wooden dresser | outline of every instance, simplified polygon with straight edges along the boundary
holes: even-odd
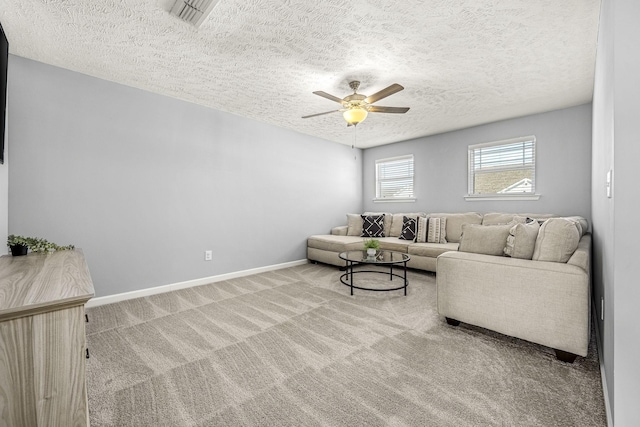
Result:
[[[51,254],[33,254],[15,257],[8,255],[0,256],[0,426],[60,426],[71,427],[88,425],[88,412],[85,370],[86,347],[84,305],[94,294],[93,284],[83,253],[79,250],[55,252]]]

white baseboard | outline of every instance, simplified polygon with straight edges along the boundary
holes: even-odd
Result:
[[[599,357],[598,357],[600,366],[601,378],[603,391],[603,395],[607,420],[607,427],[614,427],[609,399],[608,389],[607,385],[605,367],[603,361],[603,350],[601,337],[599,327],[599,323],[597,317],[597,311],[595,310],[595,306],[593,306],[592,309],[594,323],[595,327],[597,348]]]
[[[131,299],[163,293],[217,282],[261,273],[271,271],[307,264],[308,260],[304,259],[295,261],[240,271],[186,281],[149,288],[134,291],[94,298],[88,301],[85,307],[89,308]]]

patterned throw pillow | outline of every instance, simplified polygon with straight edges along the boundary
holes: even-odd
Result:
[[[427,239],[426,239],[428,243],[447,243],[446,236],[446,217],[430,217],[428,221]]]
[[[426,243],[427,241],[427,230],[428,218],[424,217],[418,217],[416,236],[415,242],[420,243]]]
[[[414,240],[416,236],[417,222],[417,218],[410,218],[403,215],[403,222],[401,236],[400,234],[399,239],[407,240],[412,241]]]
[[[362,237],[384,237],[384,221],[385,215],[383,214],[381,215],[361,215],[363,220]]]

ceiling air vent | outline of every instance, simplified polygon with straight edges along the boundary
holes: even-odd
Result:
[[[198,27],[203,23],[219,0],[177,0],[171,10],[171,13],[177,16],[181,19]]]

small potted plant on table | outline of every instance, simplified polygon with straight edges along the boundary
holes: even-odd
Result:
[[[380,244],[379,240],[371,238],[364,241],[364,248],[366,249],[367,253],[368,256],[373,257],[375,256],[380,246]]]

